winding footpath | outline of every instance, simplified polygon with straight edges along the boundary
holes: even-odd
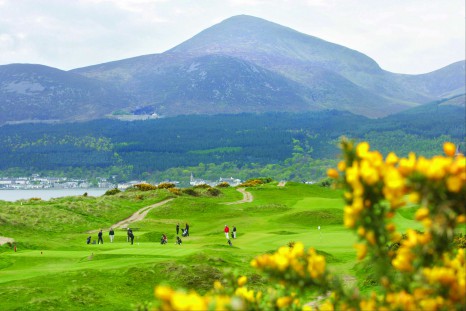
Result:
[[[236,190],[243,194],[243,199],[238,201],[222,203],[226,205],[240,204],[244,203],[248,203],[252,202],[254,198],[253,197],[251,193],[246,191],[245,188],[237,188]]]
[[[14,239],[6,237],[0,236],[0,246],[4,244],[11,243],[15,242],[14,241]]]
[[[138,221],[143,220],[149,212],[150,211],[155,208],[163,205],[173,200],[175,198],[170,198],[159,202],[152,205],[146,206],[140,209],[127,218],[114,224],[109,227],[114,229],[121,228],[126,228],[132,223]],[[95,233],[99,231],[99,229],[95,229],[97,230],[92,230],[86,232],[88,233]]]
[[[128,226],[130,224],[137,221],[143,220],[149,212],[151,210],[154,208],[159,207],[173,200],[175,198],[170,198],[154,204],[149,206],[144,207],[140,209],[134,213],[129,217],[113,225],[112,224],[112,228],[124,228]]]

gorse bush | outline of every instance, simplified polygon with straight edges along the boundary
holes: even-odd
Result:
[[[113,195],[117,194],[121,192],[118,188],[112,188],[114,189],[110,189],[105,192],[104,195]]]
[[[219,189],[215,188],[208,188],[206,192],[208,195],[213,196],[215,197],[220,195],[221,193],[221,191]]]
[[[218,184],[217,183],[216,187],[221,188],[225,188],[230,187],[230,184],[226,182],[222,182]]]
[[[211,186],[207,184],[198,184],[200,185],[196,185],[192,188],[199,189],[207,189],[211,188]]]
[[[273,179],[271,178],[253,178],[255,179],[250,179],[246,181],[239,185],[241,187],[254,187],[260,185],[269,183],[273,181]]]
[[[169,188],[168,191],[173,194],[177,195],[181,195],[182,193],[181,189],[177,188]]]
[[[182,189],[182,193],[192,196],[199,196],[199,193],[194,190],[196,189],[190,188],[184,188],[186,189]]]
[[[134,185],[135,188],[141,191],[148,191],[157,190],[158,187],[154,185],[146,183],[142,183]]]
[[[175,188],[175,184],[173,183],[167,182],[163,182],[165,183],[161,183],[156,187],[159,189],[166,189]]]
[[[462,235],[459,243],[453,243],[457,231],[464,228],[466,221],[466,161],[463,155],[455,155],[455,146],[449,142],[444,144],[445,156],[438,156],[428,159],[411,154],[406,158],[399,158],[392,152],[384,159],[378,151],[370,151],[369,144],[364,142],[355,146],[349,141],[342,141],[343,159],[338,165],[338,169],[330,169],[327,174],[336,181],[336,185],[344,190],[344,225],[358,235],[359,241],[355,246],[358,261],[367,260],[374,268],[370,285],[378,285],[376,291],[362,293],[358,288],[350,288],[338,277],[329,272],[325,257],[312,248],[306,251],[303,244],[298,242],[281,247],[277,252],[256,257],[250,264],[270,280],[266,291],[256,291],[247,287],[247,277],[242,276],[235,280],[216,281],[212,289],[204,296],[191,292],[177,291],[165,286],[156,286],[155,293],[159,309],[164,310],[327,310],[463,310],[466,303],[466,285],[465,250],[461,246]],[[393,219],[398,209],[405,205],[408,201],[420,205],[414,217],[422,226],[424,230],[418,231],[410,229],[405,232],[399,232]],[[306,298],[312,294],[321,294],[323,298],[319,303],[310,303]]]

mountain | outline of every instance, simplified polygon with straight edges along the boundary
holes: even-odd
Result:
[[[465,88],[465,83],[466,61],[459,61],[437,70],[430,73],[410,76],[408,74],[401,77],[401,83],[410,88],[414,89],[418,92],[429,96],[441,98],[446,98],[466,93]]]
[[[58,120],[62,121],[71,120],[85,120],[100,117],[111,112],[121,105],[127,106],[129,102],[121,92],[103,82],[95,80],[76,74],[41,65],[22,64],[0,65],[0,124],[10,121],[43,121]]]
[[[307,100],[309,109],[338,109],[372,117],[380,117],[401,111],[439,98],[439,93],[433,90],[437,82],[443,79],[442,74],[434,73],[423,75],[403,75],[385,71],[372,59],[361,53],[256,17],[241,15],[232,17],[203,31],[186,41],[162,54],[150,55],[77,69],[73,71],[86,76],[115,83],[127,88],[155,111],[170,115],[179,114],[184,104],[186,109],[183,113],[206,113],[205,107],[209,106],[208,112],[213,113],[226,112],[230,113],[254,111],[288,111],[288,102],[298,96],[297,106],[306,107],[298,102]],[[243,98],[255,93],[253,101],[262,96],[252,85],[242,85],[233,90],[220,76],[211,77],[208,75],[214,71],[230,80],[232,73],[228,64],[233,58],[240,62],[248,62],[263,71],[266,70],[282,76],[282,82],[286,79],[301,85],[298,92],[280,107],[274,103],[264,106],[263,102],[270,102],[269,93],[265,94],[254,109],[242,102],[234,102],[226,108],[220,104],[218,99],[202,91],[198,93],[193,89],[185,89],[187,83],[171,71],[180,72],[190,64],[195,66],[204,74],[212,78],[210,88],[222,94],[229,94],[234,98]],[[464,81],[463,69],[454,65],[448,72],[455,81],[455,86],[445,83],[443,93],[454,92],[457,82]],[[177,97],[173,95],[173,88],[167,90],[159,87],[154,83],[148,85],[147,80],[155,82],[163,79],[162,84],[176,85],[181,82],[175,89],[182,90]],[[185,73],[189,77],[192,86],[203,84],[207,76],[196,75]],[[209,66],[209,70],[204,70],[206,56],[217,56]],[[255,74],[250,71],[240,71],[232,71],[243,77]],[[254,81],[252,76],[247,80]],[[174,105],[170,111],[169,105]],[[186,95],[193,94],[193,98]]]
[[[161,54],[146,55],[72,70],[67,72],[38,65],[18,65],[0,66],[0,123],[8,121],[34,119],[57,119],[61,120],[94,119],[116,111],[134,114],[148,114],[155,113],[165,116],[188,114],[207,114],[257,112],[297,112],[336,109],[374,118],[385,116],[443,98],[465,94],[464,60],[433,72],[421,75],[409,75],[392,73],[384,70],[371,58],[359,52],[256,17],[241,15],[232,17],[201,32],[190,39]]]

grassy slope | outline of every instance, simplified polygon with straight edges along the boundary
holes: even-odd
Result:
[[[355,262],[353,246],[356,237],[342,227],[343,205],[339,192],[321,187],[291,183],[279,188],[276,183],[249,190],[254,196],[254,202],[235,205],[225,205],[220,203],[240,200],[242,195],[233,189],[222,189],[223,194],[219,197],[200,197],[181,196],[163,206],[152,210],[144,220],[134,224],[136,237],[135,245],[129,245],[122,230],[117,230],[115,243],[109,244],[106,231],[104,245],[85,245],[86,231],[102,227],[107,228],[113,223],[125,218],[140,208],[165,199],[170,193],[161,190],[153,192],[126,192],[114,197],[77,197],[56,199],[46,202],[0,203],[0,235],[12,237],[18,241],[18,253],[14,252],[6,246],[0,247],[0,298],[2,310],[42,310],[46,309],[67,310],[122,310],[133,309],[136,303],[153,300],[154,284],[167,283],[177,287],[193,288],[202,292],[208,289],[215,279],[220,279],[226,270],[235,270],[253,277],[254,272],[249,266],[250,260],[258,254],[273,251],[291,241],[303,241],[307,247],[312,246],[329,254],[330,267],[340,274],[347,274]],[[190,225],[191,237],[183,239],[183,246],[174,245],[175,227],[178,221],[183,228],[187,221]],[[227,246],[223,232],[224,224],[238,228],[238,239],[233,240],[234,247]],[[398,220],[405,226],[411,226],[413,221],[399,213]],[[166,233],[170,242],[166,245],[159,245],[161,233]],[[261,278],[255,277],[256,286],[261,286]]]

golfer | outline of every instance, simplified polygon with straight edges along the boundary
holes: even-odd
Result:
[[[227,240],[229,240],[229,228],[226,224],[225,227],[224,232]]]

